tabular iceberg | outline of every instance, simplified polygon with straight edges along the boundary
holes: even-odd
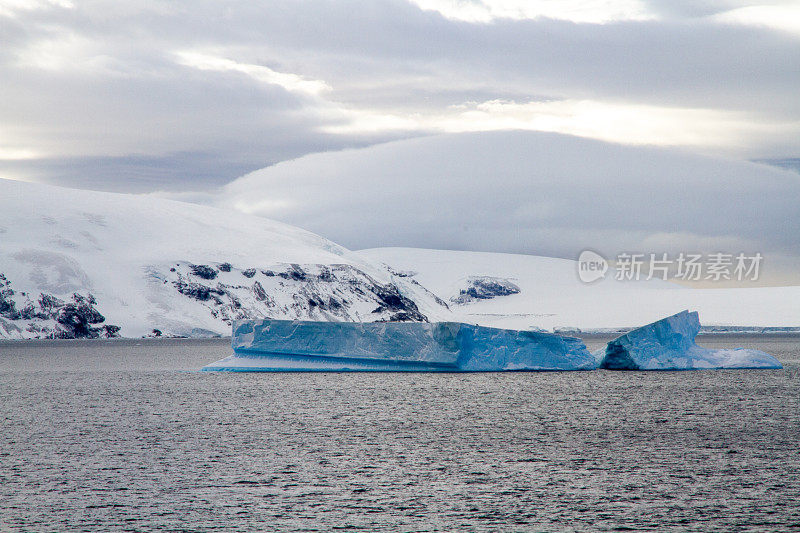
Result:
[[[245,371],[411,371],[442,372],[591,370],[597,368],[597,364],[580,339],[537,332],[499,329],[452,322],[432,323],[406,322],[382,322],[368,323],[265,320],[243,320],[234,322],[232,339],[233,355],[206,366],[202,370]]]
[[[743,369],[782,369],[780,362],[772,356],[759,350],[741,348],[712,350],[698,346],[694,340],[700,329],[698,312],[683,311],[632,331],[608,343],[604,351],[599,351],[594,354],[601,368],[617,370],[679,370],[732,368]]]

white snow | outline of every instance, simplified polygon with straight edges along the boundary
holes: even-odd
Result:
[[[637,327],[688,308],[699,310],[704,325],[773,326],[800,326],[800,286],[750,288],[692,289],[659,280],[633,282],[615,280],[612,275],[591,285],[581,282],[577,274],[577,262],[570,260],[527,255],[406,248],[376,248],[357,252],[366,259],[387,264],[397,271],[415,273],[412,278],[449,303],[456,320],[495,327],[524,329],[534,327],[550,330],[554,328],[579,328],[583,330],[603,328],[624,328]],[[488,276],[510,280],[520,288],[520,293],[458,305],[451,302],[468,283],[469,277]]]
[[[229,336],[231,325],[201,302],[177,292],[174,285],[180,278],[190,280],[190,264],[218,265],[222,263],[233,264],[233,272],[221,272],[208,284],[247,285],[246,289],[230,289],[237,298],[247,298],[253,281],[259,279],[280,307],[290,306],[303,295],[300,284],[287,279],[271,282],[259,271],[272,268],[288,268],[287,264],[312,265],[348,265],[354,268],[344,274],[366,283],[365,275],[385,284],[393,278],[388,272],[329,240],[293,226],[242,213],[151,197],[77,190],[0,179],[0,272],[10,281],[19,309],[25,300],[35,302],[43,292],[68,301],[73,292],[94,295],[107,324],[121,325],[123,336],[142,336],[159,327],[165,334],[215,333]],[[331,287],[325,296],[336,296],[338,289],[343,297],[353,301],[350,319],[372,320],[384,315],[370,315],[376,304],[350,291],[345,283]],[[398,278],[399,286],[416,302],[435,319],[439,308],[421,289]],[[37,334],[25,331],[23,322],[0,319],[0,337],[31,337]],[[256,268],[257,276],[250,280],[242,275],[243,269]],[[285,318],[311,318],[306,314],[284,313]]]

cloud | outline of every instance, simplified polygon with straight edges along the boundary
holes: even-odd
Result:
[[[782,5],[766,5],[746,6],[719,13],[713,16],[713,20],[725,23],[730,23],[753,26],[762,26],[782,30],[800,36],[800,5],[793,3]]]
[[[421,0],[289,2],[266,6],[248,2],[29,2],[5,0],[0,6],[0,173],[73,185],[135,190],[205,189],[231,180],[242,169],[251,170],[321,150],[333,150],[434,133],[519,128],[563,132],[622,142],[663,143],[740,157],[794,157],[800,150],[800,103],[795,94],[800,82],[798,36],[771,23],[743,24],[748,20],[788,20],[783,11],[755,10],[739,2],[639,2],[631,0],[550,2]],[[202,172],[191,176],[208,158],[217,159],[216,179]],[[83,173],[63,171],[65,161],[74,161]],[[141,162],[163,161],[164,168],[149,167]]]
[[[360,149],[312,155],[255,172],[236,180],[207,198],[214,204],[291,223],[322,234],[350,248],[405,246],[524,253],[573,258],[586,248],[612,256],[624,251],[648,252],[713,251],[744,252],[795,257],[795,266],[800,263],[800,216],[800,175],[762,165],[693,154],[677,149],[627,146],[550,133],[501,131],[442,135],[394,142]]]
[[[556,100],[519,103],[512,100],[492,100],[452,105],[437,113],[397,115],[351,110],[350,121],[326,127],[322,130],[337,133],[353,133],[391,129],[452,132],[487,131],[521,129],[563,133],[628,144],[691,146],[700,148],[735,149],[758,137],[764,145],[792,134],[800,134],[800,123],[761,122],[743,113],[706,109],[676,108],[583,100]]]
[[[74,8],[74,3],[64,0],[2,0],[0,3],[0,17],[15,18],[21,13],[28,11],[40,10],[49,8],[58,7],[66,9],[70,9]]]
[[[535,19],[541,17],[579,22],[602,23],[619,20],[639,20],[653,17],[647,14],[645,3],[635,0],[474,0],[411,0],[422,9],[435,11],[450,19],[469,22],[487,23],[497,19]]]
[[[242,63],[208,54],[190,51],[177,51],[176,55],[179,63],[199,69],[223,72],[230,71],[243,73],[257,81],[270,85],[277,85],[292,93],[310,94],[315,96],[330,90],[330,86],[322,80],[308,80],[294,74],[277,72],[265,66]]]

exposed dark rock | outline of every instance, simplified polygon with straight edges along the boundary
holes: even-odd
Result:
[[[296,320],[364,320],[363,309],[374,309],[373,319],[392,321],[427,321],[413,300],[404,296],[401,288],[415,280],[381,283],[351,264],[294,264],[278,263],[266,265],[271,268],[238,270],[229,263],[212,263],[203,264],[171,263],[149,269],[150,279],[196,301],[194,305],[203,305],[212,318],[228,324],[237,319],[269,316]],[[11,325],[28,336],[58,338],[99,338],[120,336],[120,326],[105,323],[105,317],[99,312],[95,298],[89,294],[75,294],[65,302],[52,294],[40,293],[23,294],[13,290],[6,277],[0,277],[0,317],[5,320],[11,318],[18,323]],[[220,272],[238,272],[251,281],[229,284],[220,282]],[[173,332],[154,329],[149,337],[172,336]],[[265,277],[257,276],[259,269]]]
[[[353,291],[360,295],[365,295],[365,292],[357,285],[357,281],[353,280],[350,281],[351,288]]]
[[[461,304],[476,300],[492,299],[498,296],[505,296],[520,293],[519,287],[507,279],[484,276],[485,277],[476,277],[468,279],[468,287],[461,290],[459,296],[452,299],[453,302]]]
[[[14,291],[11,287],[11,282],[2,274],[0,274],[0,317],[1,317],[11,320],[18,320],[21,316],[17,310],[13,299]]]
[[[259,271],[266,277],[253,280],[252,285],[217,283],[214,287],[186,274],[200,275],[205,274],[198,268],[206,265],[184,265],[179,267],[176,273],[166,278],[180,293],[201,302],[208,310],[211,316],[228,324],[237,319],[262,317],[268,315],[278,318],[321,320],[326,319],[359,320],[363,318],[356,310],[356,305],[373,304],[376,319],[404,321],[427,321],[413,300],[404,296],[398,287],[392,283],[382,284],[354,266],[347,264],[334,265],[278,264]],[[254,279],[258,270],[252,268],[240,271],[245,278]]]
[[[28,301],[20,312],[20,315],[23,320],[34,320],[38,319],[43,320],[51,319],[51,315],[39,308],[32,302]]]
[[[401,295],[396,286],[392,285],[387,285],[383,286],[379,285],[375,285],[372,290],[386,308],[390,310],[404,310],[412,306],[416,309],[416,304],[410,300]]]
[[[97,302],[93,294],[83,295],[74,293],[69,303],[47,293],[40,293],[37,302],[31,301],[27,294],[19,293],[26,297],[22,310],[18,311],[15,303],[11,298],[15,293],[11,288],[10,282],[0,273],[0,317],[13,320],[25,320],[29,322],[23,326],[25,331],[39,338],[96,338],[100,336],[111,337],[118,336],[121,327],[113,325],[94,326],[105,321],[105,317],[95,309]],[[37,322],[54,320],[56,324],[55,329]]]
[[[307,281],[307,274],[300,266],[296,264],[292,264],[290,274],[291,279],[298,281]]]
[[[254,282],[252,289],[255,297],[258,301],[266,301],[267,297],[266,293],[262,285],[258,281]]]
[[[64,301],[56,297],[45,293],[41,293],[39,300],[39,306],[45,313],[52,314],[54,310],[57,310],[65,305]]]
[[[389,266],[384,264],[385,268],[393,275],[399,277],[405,278],[409,278],[417,275],[417,271],[403,271],[394,269]]]
[[[32,303],[28,302],[19,313],[21,318],[25,320],[31,320],[38,317],[37,316],[36,308]]]
[[[206,301],[213,298],[215,294],[224,294],[219,289],[210,287],[199,283],[188,283],[182,280],[173,282],[174,285],[180,293],[196,299],[200,301]]]
[[[73,296],[73,302],[65,304],[59,311],[56,318],[60,328],[56,335],[59,338],[73,339],[80,338],[97,338],[101,329],[91,326],[105,321],[105,317],[94,308],[96,301],[93,296],[84,297],[76,293]]]
[[[424,291],[438,304],[448,309],[449,309],[449,305],[443,300],[435,294],[422,285],[417,281],[413,279],[409,280],[411,284],[415,285]]]
[[[320,273],[318,277],[319,281],[326,282],[332,282],[336,281],[336,279],[331,272],[329,268],[326,267],[322,267]]]
[[[416,303],[401,294],[399,290],[396,286],[390,284],[386,285],[376,285],[371,287],[372,291],[378,298],[381,303],[379,307],[372,311],[372,313],[380,313],[388,311],[404,313],[404,320],[423,321],[427,321],[427,317],[420,313]]]
[[[217,270],[207,265],[191,265],[190,267],[193,274],[203,279],[210,280],[215,279],[218,274]]]
[[[417,322],[421,320],[415,315],[404,312],[399,312],[392,315],[387,319],[378,320],[381,322]]]
[[[115,325],[103,325],[105,337],[110,338],[119,337],[119,332],[121,328]]]
[[[277,273],[279,274],[277,275],[285,279],[296,281],[306,281],[308,276],[306,272],[296,264],[292,264],[291,269],[286,272]]]

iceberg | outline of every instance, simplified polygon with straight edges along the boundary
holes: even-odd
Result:
[[[232,346],[235,354],[203,367],[207,371],[380,371],[449,372],[591,370],[597,368],[597,363],[580,339],[539,332],[501,329],[454,322],[427,323],[419,322],[384,322],[364,323],[278,320],[236,320],[233,325]]]
[[[705,369],[783,369],[780,362],[772,356],[759,350],[741,348],[733,349],[708,349],[697,345],[694,340],[700,329],[698,312],[683,311],[629,332],[608,343],[605,349],[593,353],[600,367],[605,369],[620,370],[682,370]]]

